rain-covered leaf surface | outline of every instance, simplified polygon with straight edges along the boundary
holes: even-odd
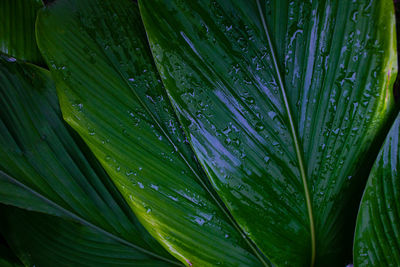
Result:
[[[361,204],[358,216],[354,244],[354,260],[355,266],[386,266],[391,267],[400,266],[400,165],[400,113],[391,129],[372,169],[364,194]]]
[[[366,167],[359,164],[366,158],[372,142],[392,111],[393,97],[392,86],[397,74],[395,27],[393,4],[391,0],[350,1],[228,0],[219,1],[211,0],[180,1],[176,0],[142,0],[139,4],[151,48],[162,80],[197,157],[210,178],[212,184],[236,220],[263,253],[277,266],[337,266],[345,264],[345,246],[351,243],[351,237],[343,229],[352,224],[351,217],[356,211],[348,206],[365,182],[355,178],[356,171]]]
[[[12,57],[23,60],[39,64],[43,63],[43,60],[36,44],[35,31],[36,12],[43,6],[41,0],[0,0],[0,51]]]
[[[109,178],[79,137],[71,131],[62,119],[54,84],[50,77],[50,72],[33,65],[18,62],[5,57],[0,57],[0,202],[9,205],[13,205],[21,208],[50,214],[80,222],[104,235],[125,245],[135,253],[143,253],[143,257],[150,259],[161,258],[166,261],[174,262],[173,258],[145,231],[122,198]]]
[[[70,0],[57,0],[38,14],[37,29],[38,45],[51,70],[56,83],[64,118],[82,137],[99,160],[146,229],[171,253],[187,266],[257,266],[262,265],[252,253],[241,233],[226,215],[224,210],[208,188],[207,179],[199,168],[179,126],[173,110],[159,78],[149,49],[137,5],[130,0],[110,1],[90,0],[86,1]]]

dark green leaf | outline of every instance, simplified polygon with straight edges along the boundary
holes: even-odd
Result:
[[[150,259],[154,257],[162,258],[169,262],[171,256],[147,233],[139,223],[93,155],[86,151],[84,144],[78,137],[71,133],[66,124],[62,120],[54,85],[49,72],[33,65],[16,62],[8,62],[5,58],[0,58],[0,135],[0,202],[22,208],[51,214],[75,220],[100,232],[104,235],[115,239],[134,250],[143,253]]]
[[[153,63],[137,5],[130,0],[112,1],[90,0],[86,1],[74,0],[58,0],[39,13],[37,23],[38,45],[49,65],[56,82],[64,118],[84,139],[106,170],[146,229],[167,249],[187,266],[256,266],[260,264],[250,252],[246,242],[218,205],[215,199],[204,184],[204,175],[197,166],[192,153],[179,126]]]
[[[118,242],[91,228],[78,223],[62,219],[52,216],[9,207],[3,209],[2,225],[4,230],[5,235],[12,245],[14,250],[26,266],[51,267],[55,266],[60,267],[80,266],[84,267],[111,266],[130,266],[134,267],[151,266],[163,267],[171,265],[166,262],[150,259],[143,253]]]
[[[352,223],[347,214],[355,213],[348,207],[355,193],[364,181],[355,178],[356,171],[367,167],[357,164],[368,156],[367,151],[394,106],[392,86],[397,74],[396,47],[394,13],[392,0],[351,1],[321,0],[308,1],[280,0],[261,1],[257,0],[197,0],[189,1],[167,0],[139,0],[140,9],[155,60],[164,84],[196,155],[218,193],[239,224],[265,255],[277,266],[339,266],[345,263],[344,250],[351,237],[344,232],[345,227]]]
[[[357,220],[354,248],[354,260],[355,266],[400,266],[400,207],[399,203],[400,197],[400,114],[399,114],[389,133],[373,167],[365,190]]]
[[[25,60],[35,63],[41,64],[43,60],[36,44],[35,31],[35,23],[37,11],[43,6],[41,0],[0,0],[0,52],[2,52],[18,59]]]
[[[5,267],[21,267],[22,265],[19,261],[18,259],[5,241],[2,235],[0,234],[0,266]],[[3,221],[4,216],[4,212],[0,211],[1,217]],[[2,227],[1,229],[0,227],[0,233],[3,231]],[[1,221],[0,224],[1,226]]]

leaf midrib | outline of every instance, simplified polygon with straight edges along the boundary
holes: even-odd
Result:
[[[307,180],[303,158],[300,147],[299,140],[295,127],[295,125],[290,108],[289,103],[286,92],[281,73],[279,69],[278,63],[275,51],[268,29],[261,6],[260,2],[261,1],[257,0],[257,6],[260,16],[264,31],[266,35],[274,66],[277,75],[279,87],[282,95],[290,126],[291,135],[293,139],[301,177],[303,184],[307,207],[308,215],[310,223],[311,245],[311,262],[310,266],[314,266],[316,253],[316,249],[315,230],[311,199],[308,187]]]
[[[100,44],[93,40],[94,43],[98,46],[99,50],[107,60],[114,68],[124,82],[129,88],[134,98],[136,98],[139,103],[149,115],[164,136],[173,147],[174,149],[179,155],[199,182],[200,184],[211,197],[220,209],[232,224],[232,225],[240,235],[244,239],[246,243],[251,249],[255,255],[260,261],[263,265],[268,267],[269,265],[265,260],[263,254],[260,254],[260,250],[258,248],[248,237],[245,232],[241,229],[239,225],[235,220],[232,214],[228,210],[223,202],[212,192],[201,178],[200,176],[179,149],[179,148],[173,141],[167,132],[162,125],[144,102],[136,92],[130,83],[125,78],[123,73],[116,67],[114,65],[107,55],[104,52],[101,48]],[[176,113],[175,107],[169,102],[172,107]],[[154,59],[153,51],[150,48],[150,50]],[[148,41],[148,36],[146,35],[147,43]],[[139,6],[138,4],[134,3],[135,5]],[[159,75],[157,70],[156,74]],[[179,119],[176,120],[180,123]],[[88,36],[92,38],[89,34]]]
[[[64,208],[46,197],[7,174],[0,170],[0,176],[29,192],[35,196],[39,198],[51,206],[57,209],[69,217],[76,221],[97,231],[118,242],[125,245],[133,248],[157,259],[162,260],[171,264],[178,266],[182,266],[182,264],[171,260],[147,250],[134,244],[111,233],[95,225],[76,214]]]

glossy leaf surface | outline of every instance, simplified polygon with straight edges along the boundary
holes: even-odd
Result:
[[[4,234],[25,266],[37,266],[44,267],[63,266],[67,267],[74,266],[83,266],[87,267],[92,266],[130,266],[134,267],[151,266],[164,267],[172,265],[160,260],[149,259],[145,254],[120,243],[89,227],[72,221],[62,219],[52,216],[9,207],[4,209],[1,225],[3,226]]]
[[[35,21],[37,12],[43,5],[41,0],[2,0],[0,3],[0,51],[13,57],[35,63],[42,63],[43,60],[36,44],[35,31]]]
[[[121,197],[109,178],[91,153],[85,150],[85,146],[81,139],[69,129],[62,119],[54,85],[49,72],[33,65],[16,62],[10,62],[0,57],[0,137],[0,202],[9,205],[50,214],[77,221],[97,231],[101,234],[118,241],[137,253],[141,253],[150,260],[157,257],[165,260],[174,262],[173,258],[144,230]]]
[[[232,225],[206,187],[204,176],[199,168],[179,126],[153,63],[137,5],[131,0],[113,1],[90,0],[86,1],[70,0],[58,0],[39,13],[37,23],[37,34],[39,47],[50,67],[56,82],[64,118],[83,138],[104,167],[146,229],[170,252],[187,266],[256,266],[260,264],[252,254],[241,234]]]
[[[400,114],[399,114],[389,133],[373,167],[364,194],[361,204],[358,216],[354,244],[354,260],[355,266],[400,266],[400,174]]]
[[[352,1],[226,0],[221,1],[207,0],[182,1],[174,0],[144,0],[138,2],[157,67],[175,109],[198,159],[210,178],[212,184],[237,221],[262,252],[277,266],[335,266],[345,265],[343,249],[351,237],[343,232],[349,222],[346,214],[356,212],[348,207],[358,187],[363,186],[363,181],[353,178],[367,152],[372,141],[392,110],[393,100],[392,85],[397,74],[396,47],[393,4],[391,0]]]

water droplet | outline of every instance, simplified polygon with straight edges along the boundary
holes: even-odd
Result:
[[[326,145],[327,144],[323,143],[320,145],[320,151],[323,151]]]
[[[88,132],[90,136],[94,136],[95,134],[95,130],[90,128],[88,128]]]
[[[177,198],[170,195],[168,197],[174,201],[176,202],[179,200]]]
[[[277,116],[276,112],[272,111],[270,111],[269,110],[268,115],[271,119],[273,119]]]
[[[261,122],[257,122],[255,126],[256,131],[259,132],[263,130],[264,128],[263,124]]]
[[[157,192],[159,189],[160,188],[156,185],[152,184],[151,187],[152,188],[156,190]]]
[[[357,22],[358,12],[359,11],[354,11],[352,12],[352,16],[351,20],[355,23]]]
[[[195,222],[199,224],[200,226],[204,225],[205,221],[203,218],[197,217],[195,218]]]

